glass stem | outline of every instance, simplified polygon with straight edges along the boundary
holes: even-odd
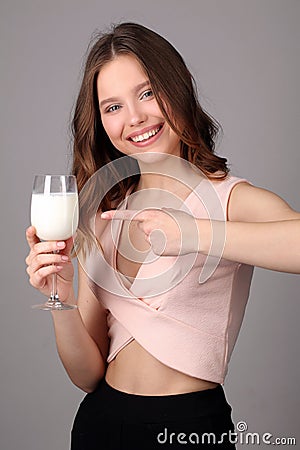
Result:
[[[57,291],[57,275],[58,274],[54,273],[52,275],[52,287],[51,291],[50,300],[54,301],[59,301],[59,299]],[[53,252],[54,254],[58,254],[59,252],[58,250]],[[54,263],[53,265],[55,265]]]

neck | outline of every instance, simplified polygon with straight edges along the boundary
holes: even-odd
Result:
[[[141,175],[138,187],[138,190],[153,188],[164,189],[168,189],[172,191],[172,187],[175,187],[178,183],[182,183],[188,186],[198,182],[201,175],[200,171],[187,161],[180,157],[172,155],[164,155],[152,153],[143,155],[143,158],[138,159]]]

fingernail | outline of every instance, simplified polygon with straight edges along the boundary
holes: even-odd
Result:
[[[63,266],[56,265],[56,270],[58,271],[63,269]]]
[[[64,255],[62,255],[61,258],[63,261],[68,261],[69,260],[68,256]]]
[[[57,247],[62,248],[66,247],[65,246],[65,242],[61,241],[63,242],[57,242]]]

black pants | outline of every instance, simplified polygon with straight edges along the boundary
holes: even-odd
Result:
[[[230,450],[235,449],[234,440],[231,436],[234,430],[234,426],[231,419],[231,407],[227,402],[222,386],[218,384],[216,388],[190,393],[162,396],[145,396],[128,394],[117,390],[109,386],[103,378],[96,390],[92,394],[87,394],[81,403],[74,421],[72,432],[71,450],[128,450],[177,449],[223,449]]]

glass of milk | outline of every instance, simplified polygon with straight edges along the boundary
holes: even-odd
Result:
[[[50,241],[58,241],[65,240],[73,236],[77,228],[79,215],[78,208],[78,196],[76,178],[72,175],[36,175],[34,180],[31,203],[31,223],[36,229],[36,234],[41,240]],[[46,310],[63,310],[76,308],[76,305],[69,305],[61,302],[57,290],[57,275],[55,272],[52,276],[52,287],[51,294],[47,302],[41,305],[35,305],[34,308]]]

